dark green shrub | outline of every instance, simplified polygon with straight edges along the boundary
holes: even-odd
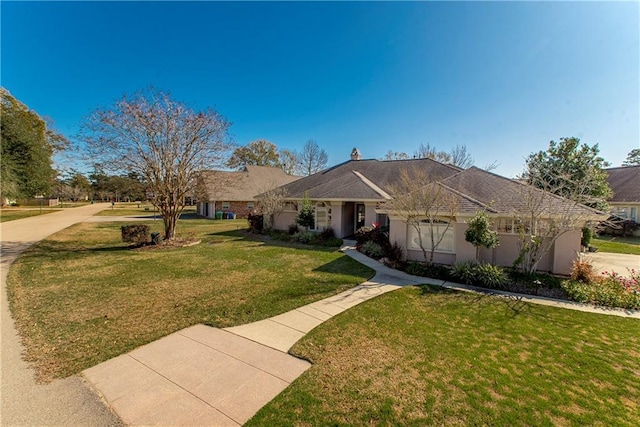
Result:
[[[298,233],[300,230],[297,224],[290,224],[288,228],[288,234],[291,235]]]
[[[476,269],[477,263],[473,261],[468,261],[464,262],[457,262],[453,265],[452,272],[452,276],[457,280],[465,284],[473,284],[476,279]]]
[[[314,226],[315,220],[314,209],[306,193],[303,200],[300,205],[300,209],[295,222],[306,229]]]
[[[334,237],[333,238],[329,238],[324,240],[318,240],[316,244],[327,247],[338,247],[342,246],[343,240],[338,238]]]
[[[248,220],[250,228],[253,232],[255,232],[259,233],[263,231],[264,227],[264,218],[262,214],[249,214],[248,216]]]
[[[405,268],[405,272],[412,275],[420,276],[424,276],[425,269],[423,264],[415,262],[409,262]]]
[[[371,227],[365,226],[357,230],[355,234],[356,240],[359,246],[363,244],[368,241],[371,241],[379,245],[384,248],[390,246],[388,231],[389,231],[388,227]]]
[[[137,225],[127,225],[121,226],[121,235],[122,241],[127,243],[131,243],[135,245],[142,245],[148,242],[150,238],[149,229],[149,225],[139,224]]]
[[[488,263],[481,263],[476,265],[476,277],[481,286],[494,289],[504,289],[509,282],[509,277],[502,268]]]
[[[584,247],[588,247],[593,237],[593,232],[591,228],[589,227],[583,227],[582,230],[581,245]]]
[[[383,255],[383,251],[382,247],[378,244],[372,241],[368,241],[363,244],[361,248],[361,252],[370,257],[376,259],[380,259]]]
[[[385,248],[383,246],[384,252],[384,257],[391,263],[397,263],[402,260],[403,254],[402,247],[395,242],[394,243]]]
[[[318,236],[319,240],[324,241],[322,240],[327,240],[336,238],[333,228],[329,227],[322,231]]]
[[[314,244],[316,241],[316,234],[312,232],[306,231],[302,231],[297,233],[296,233],[291,236],[291,241],[292,241],[305,244]]]

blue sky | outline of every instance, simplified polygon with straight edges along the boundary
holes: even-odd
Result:
[[[527,154],[547,148],[549,140],[572,135],[589,144],[599,143],[602,155],[617,167],[631,149],[640,147],[640,2],[613,3],[553,2],[430,2],[413,3],[363,2],[233,2],[1,2],[1,84],[28,106],[54,120],[58,130],[70,137],[77,133],[82,118],[98,106],[107,106],[122,95],[152,85],[197,108],[214,107],[234,123],[230,131],[238,145],[263,137],[283,148],[298,149],[311,138],[329,153],[330,165],[347,160],[352,147],[359,147],[365,158],[381,158],[388,150],[412,152],[423,142],[444,150],[465,143],[480,167],[497,160],[499,173],[509,177],[521,172]]]

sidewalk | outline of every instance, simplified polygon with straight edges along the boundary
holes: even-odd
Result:
[[[22,358],[22,345],[9,310],[6,291],[6,281],[9,268],[17,256],[32,244],[56,232],[88,218],[106,208],[107,204],[96,204],[73,208],[69,208],[59,212],[0,223],[0,233],[2,252],[0,268],[0,280],[2,288],[0,295],[0,334],[1,346],[0,425],[49,426],[109,426],[120,425],[120,421],[89,388],[80,376],[74,376],[43,385],[35,382],[33,370]]]

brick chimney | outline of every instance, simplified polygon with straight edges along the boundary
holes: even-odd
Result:
[[[362,158],[362,156],[358,148],[354,148],[351,153],[350,158],[351,156],[351,160],[361,160]]]

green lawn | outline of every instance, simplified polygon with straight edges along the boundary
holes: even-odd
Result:
[[[25,210],[9,209],[0,209],[0,222],[11,221],[38,215],[47,214],[60,211],[57,209],[53,209],[46,207],[41,210],[39,209],[29,209]]]
[[[154,207],[149,203],[141,203],[133,202],[131,203],[118,203],[113,206],[98,213],[99,216],[131,216],[135,215],[146,216],[150,216],[154,214]],[[195,206],[186,206],[184,212],[185,213],[195,213]],[[159,215],[156,209],[156,215]]]
[[[313,366],[251,419],[248,426],[279,425],[321,426],[374,425],[491,425],[502,426],[565,425],[638,426],[640,420],[640,320],[593,314],[529,304],[509,299],[425,287],[406,287],[362,304],[337,316],[315,329],[293,347],[292,353],[313,362]]]
[[[62,231],[35,245],[20,256],[10,271],[8,283],[9,300],[18,330],[26,345],[25,357],[35,365],[39,379],[46,381],[56,377],[65,377],[190,325],[202,323],[219,327],[238,325],[266,318],[334,294],[363,282],[374,272],[336,250],[307,247],[303,248],[246,239],[237,229],[246,227],[246,220],[211,221],[207,220],[183,220],[178,223],[178,236],[193,235],[202,239],[202,244],[184,248],[129,250],[120,240],[120,223],[81,223]],[[162,221],[148,222],[154,231],[161,231]]]
[[[625,237],[599,236],[593,238],[591,242],[591,246],[597,247],[600,252],[605,252],[640,255],[640,237]]]

